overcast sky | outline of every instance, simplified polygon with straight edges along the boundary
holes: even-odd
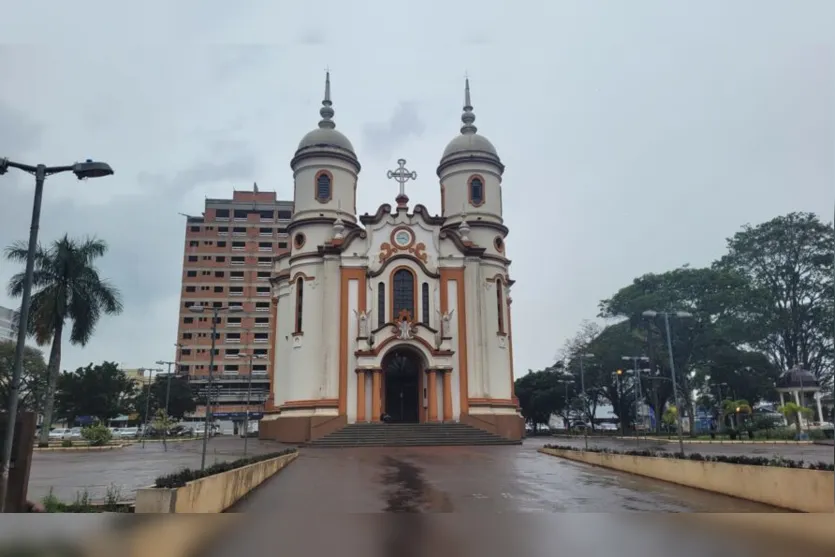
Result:
[[[478,129],[495,144],[505,165],[503,196],[513,288],[514,355],[517,372],[545,367],[582,320],[596,316],[598,302],[645,272],[661,272],[683,264],[705,265],[723,253],[725,240],[745,222],[757,223],[794,210],[819,211],[830,222],[835,184],[835,1],[778,0],[465,2],[319,1],[92,2],[47,0],[29,8],[5,3],[0,21],[0,155],[31,163],[64,164],[90,157],[110,162],[117,175],[81,183],[68,174],[48,179],[39,238],[46,243],[64,233],[100,236],[111,246],[99,269],[122,289],[126,309],[121,317],[103,319],[92,342],[84,350],[65,344],[64,369],[108,359],[134,368],[174,357],[184,232],[182,213],[201,214],[204,197],[224,197],[255,182],[286,200],[292,198],[291,158],[300,138],[317,124],[326,65],[330,67],[336,126],[352,140],[363,167],[358,188],[358,211],[372,212],[396,196],[396,184],[384,176],[401,156],[420,177],[407,191],[412,201],[439,213],[439,186],[435,171],[444,147],[459,132],[464,73],[469,73]],[[31,177],[12,170],[0,179],[0,245],[27,238],[33,190]],[[0,262],[0,284],[20,269]],[[18,307],[2,290],[0,305]]]

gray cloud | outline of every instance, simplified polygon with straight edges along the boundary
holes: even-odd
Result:
[[[759,222],[788,211],[831,208],[835,172],[834,3],[828,0],[688,3],[546,2],[483,4],[476,11],[464,4],[434,1],[406,8],[372,0],[356,4],[325,0],[314,5],[277,3],[177,2],[132,5],[86,0],[84,6],[56,3],[46,20],[22,5],[3,9],[0,36],[18,47],[0,47],[0,154],[56,164],[92,155],[110,161],[118,173],[110,178],[80,183],[67,176],[51,177],[46,187],[41,237],[45,243],[63,233],[99,235],[111,244],[101,270],[125,291],[126,314],[105,320],[89,348],[66,350],[67,367],[107,358],[135,366],[173,356],[184,233],[181,212],[200,215],[205,197],[223,197],[254,182],[288,200],[292,194],[291,158],[301,136],[317,125],[325,65],[331,65],[337,127],[353,141],[363,166],[357,191],[359,212],[374,212],[381,203],[392,202],[397,188],[384,174],[401,155],[420,178],[408,187],[411,200],[439,213],[439,186],[433,174],[445,145],[459,132],[464,71],[470,72],[478,129],[495,144],[507,167],[503,185],[504,220],[511,232],[506,246],[512,259],[515,369],[546,366],[582,320],[596,315],[598,302],[641,273],[666,270],[686,262],[702,266],[723,252],[725,240],[744,222]],[[31,205],[31,177],[11,171],[0,179],[0,245],[26,236]],[[15,270],[0,261],[0,283]],[[16,304],[0,293],[1,305]],[[412,99],[396,107],[391,99]]]
[[[374,156],[385,160],[398,148],[411,139],[419,138],[426,131],[426,125],[419,114],[417,103],[408,101],[398,103],[389,119],[385,122],[371,122],[363,126],[362,133],[363,147]]]

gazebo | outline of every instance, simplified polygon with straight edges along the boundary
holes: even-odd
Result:
[[[820,387],[817,379],[810,371],[795,367],[783,373],[778,379],[776,385],[776,389],[779,393],[781,406],[785,404],[785,394],[793,395],[794,402],[800,406],[805,407],[806,393],[812,393],[816,403],[818,416],[818,420],[822,422],[825,421],[822,408]],[[806,427],[806,422],[805,417],[800,416],[801,427]]]

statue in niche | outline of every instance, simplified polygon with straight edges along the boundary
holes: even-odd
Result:
[[[363,338],[367,338],[369,335],[369,328],[368,324],[369,318],[368,311],[359,311],[354,310],[355,315],[357,315],[358,323],[358,337]]]
[[[411,323],[405,320],[399,322],[398,328],[399,330],[399,337],[401,340],[405,340],[413,338],[413,327]]]
[[[441,314],[440,325],[440,335],[442,339],[451,337],[451,317],[455,310],[451,310],[451,311]]]

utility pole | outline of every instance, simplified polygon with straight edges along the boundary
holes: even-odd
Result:
[[[164,371],[160,368],[148,369],[150,368],[140,368],[139,370],[142,374],[144,379],[144,372],[148,370],[149,376],[147,384],[144,424],[142,435],[142,448],[145,449],[145,442],[147,435],[147,430],[149,426],[149,416],[151,392],[151,387],[153,375],[154,372],[160,372]]]
[[[589,414],[588,407],[588,402],[586,398],[586,392],[584,378],[584,360],[594,358],[594,354],[589,353],[579,354],[580,365],[581,385],[582,397],[585,414]],[[584,447],[587,452],[588,448],[588,424],[584,424],[583,430],[584,432]],[[591,416],[589,421],[593,421],[593,416]]]
[[[167,381],[166,385],[165,408],[166,427],[163,428],[163,441],[164,449],[167,453],[167,433],[168,427],[167,427],[170,397],[171,379],[172,374],[171,367],[176,364],[176,362],[170,361],[157,361],[156,365],[167,365]]]

